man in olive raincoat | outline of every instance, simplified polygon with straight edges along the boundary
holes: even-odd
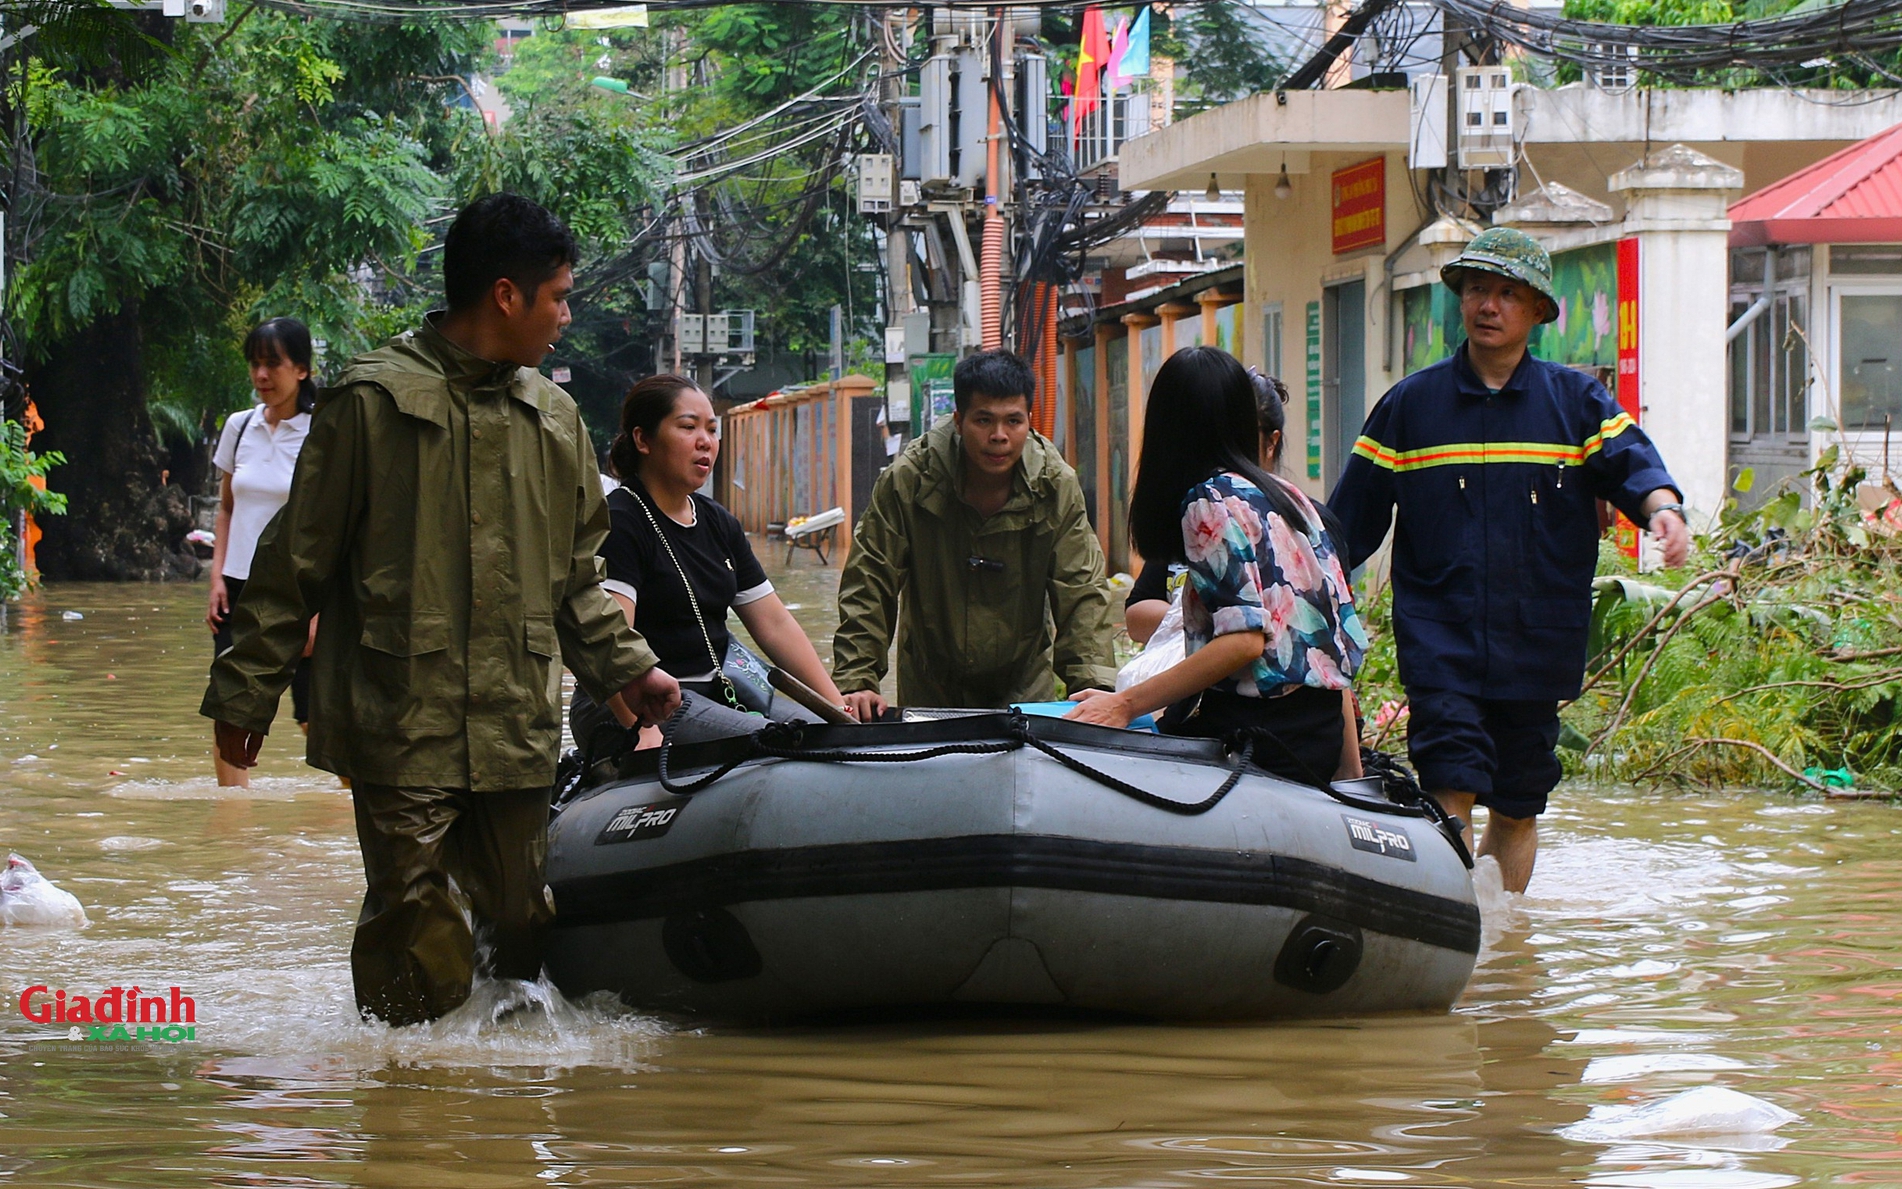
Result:
[[[559,680],[563,661],[601,703],[618,692],[642,721],[664,720],[679,702],[678,688],[602,588],[597,553],[609,526],[589,435],[571,398],[535,370],[567,323],[575,245],[567,228],[539,205],[508,194],[472,203],[448,231],[442,264],[450,311],[351,363],[317,408],[286,505],[263,534],[251,578],[234,612],[234,644],[216,660],[201,713],[216,720],[219,749],[229,763],[251,767],[305,642],[307,620],[321,613],[314,654],[308,761],[350,780],[368,887],[351,954],[359,1010],[397,1025],[443,1016],[470,996],[478,940],[488,944],[488,970],[500,978],[534,979],[541,966],[537,935],[554,911],[542,876],[549,802],[560,737]]]
[[[887,708],[878,691],[896,623],[899,703],[914,706],[992,707],[1054,698],[1059,677],[1070,694],[1085,688],[1114,689],[1115,674],[1104,556],[1086,515],[1080,483],[1052,444],[1029,427],[1035,376],[1019,356],[998,349],[966,357],[954,371],[955,415],[916,440],[881,474],[854,536],[851,555],[841,580],[833,677],[860,719],[874,719]]]

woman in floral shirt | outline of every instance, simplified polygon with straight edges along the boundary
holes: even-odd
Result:
[[[1257,460],[1258,424],[1254,386],[1240,362],[1216,348],[1204,347],[1177,352],[1157,372],[1148,401],[1140,467],[1131,505],[1132,538],[1148,565],[1186,564],[1189,577],[1183,610],[1187,657],[1179,664],[1119,694],[1085,690],[1070,718],[1115,726],[1165,706],[1164,732],[1207,737],[1253,736],[1255,762],[1275,774],[1315,786],[1360,773],[1358,739],[1350,687],[1367,645],[1344,571],[1317,507],[1296,488],[1264,471]]]

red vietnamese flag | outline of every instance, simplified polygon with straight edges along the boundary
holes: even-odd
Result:
[[[1096,108],[1099,99],[1101,74],[1108,56],[1108,42],[1100,9],[1092,7],[1084,11],[1080,51],[1076,74],[1076,88],[1071,109],[1072,119],[1072,138],[1076,138],[1081,120]]]

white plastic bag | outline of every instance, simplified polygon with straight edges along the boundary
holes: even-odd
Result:
[[[1615,1142],[1676,1136],[1722,1135],[1762,1135],[1799,1120],[1800,1116],[1764,1100],[1723,1087],[1704,1086],[1636,1106],[1602,1106],[1594,1108],[1588,1118],[1560,1130],[1569,1139],[1588,1142]]]
[[[44,878],[30,862],[17,854],[10,854],[4,867],[0,869],[0,925],[56,926],[79,927],[87,924],[88,920],[77,898]]]
[[[1143,651],[1120,669],[1116,681],[1116,692],[1121,692],[1163,672],[1184,660],[1186,655],[1182,610],[1182,593],[1179,589],[1172,598],[1163,618]]]

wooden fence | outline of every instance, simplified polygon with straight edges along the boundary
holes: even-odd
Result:
[[[723,419],[721,500],[749,532],[763,533],[795,516],[809,516],[839,506],[847,513],[846,539],[869,498],[871,484],[888,460],[882,417],[883,398],[875,394],[875,381],[863,375],[849,375],[837,380],[785,391],[728,410]]]

